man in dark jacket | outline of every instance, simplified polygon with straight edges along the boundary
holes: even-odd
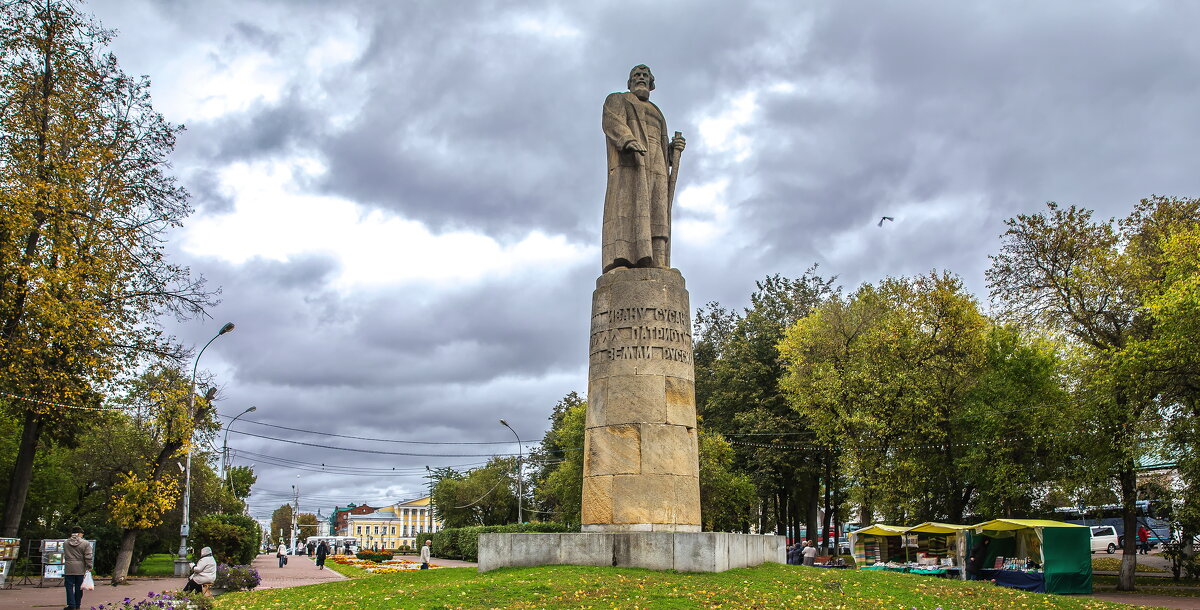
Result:
[[[72,534],[65,542],[63,552],[65,565],[64,576],[64,585],[66,589],[66,601],[68,610],[78,610],[82,603],[82,584],[86,573],[93,569],[93,551],[90,543],[83,539],[83,529],[77,526],[72,528]]]
[[[319,569],[323,569],[325,561],[329,551],[325,541],[322,540],[317,546],[315,551],[316,563]]]
[[[968,576],[968,580],[977,580],[979,571],[983,568],[988,552],[991,539],[985,536],[981,536],[980,540],[975,545],[970,554],[966,567]]]

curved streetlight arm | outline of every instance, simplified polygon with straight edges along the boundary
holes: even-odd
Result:
[[[519,447],[518,462],[518,475],[517,479],[518,487],[518,523],[523,523],[523,516],[522,501],[523,491],[522,487],[523,469],[523,446],[519,436],[514,429],[510,426],[506,420],[502,419],[498,421],[513,433],[516,438]]]
[[[248,413],[256,411],[256,406],[251,406],[232,419],[225,427],[225,431],[222,450],[220,471],[223,479],[224,480],[228,474],[226,469],[227,465],[227,447],[228,433],[232,426],[239,418]]]

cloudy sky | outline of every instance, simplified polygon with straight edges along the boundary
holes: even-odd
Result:
[[[646,62],[657,76],[653,99],[687,139],[675,216],[673,262],[687,278],[694,308],[710,300],[743,307],[756,280],[774,272],[795,277],[814,263],[849,287],[886,276],[950,269],[984,299],[983,273],[1007,217],[1038,210],[1048,200],[1091,207],[1101,216],[1123,215],[1137,199],[1153,194],[1200,196],[1195,144],[1200,128],[1200,4],[1144,1],[1069,3],[1019,2],[501,2],[233,0],[107,0],[84,6],[119,34],[112,47],[127,72],[152,77],[156,109],[186,127],[174,157],[174,172],[192,193],[196,212],[169,243],[175,256],[224,292],[212,318],[174,329],[187,344],[203,344],[227,320],[238,327],[207,350],[202,365],[220,380],[223,414],[257,406],[228,435],[236,464],[254,464],[259,474],[251,514],[266,518],[300,484],[302,511],[352,502],[382,503],[422,494],[424,466],[473,464],[517,448],[497,419],[506,418],[524,439],[540,439],[552,405],[568,391],[585,392],[589,298],[597,274],[605,160],[599,113],[605,94],[623,89],[629,67]],[[358,467],[371,476],[347,476],[338,467]]]

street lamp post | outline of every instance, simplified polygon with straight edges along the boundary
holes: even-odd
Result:
[[[519,448],[518,463],[518,474],[517,478],[518,488],[518,523],[523,523],[522,499],[523,493],[522,485],[523,471],[523,448],[519,436],[516,432],[504,419],[500,419],[499,423],[508,428],[513,433],[517,440]]]
[[[174,564],[174,575],[178,577],[187,576],[190,572],[190,563],[187,559],[187,541],[190,531],[190,494],[191,484],[190,475],[192,455],[191,441],[189,437],[185,471],[185,490],[183,500],[183,513],[180,533],[181,541],[179,552]],[[222,326],[218,333],[210,339],[200,351],[195,360],[189,389],[188,418],[194,417],[195,382],[200,358],[209,345],[219,337],[234,330],[235,326],[231,321]],[[215,389],[210,389],[206,394],[206,399],[211,400],[215,395]]]
[[[227,454],[228,450],[227,446],[228,434],[231,427],[242,415],[256,411],[256,406],[251,406],[232,419],[225,427],[225,431],[222,450],[220,469],[222,480],[227,479],[227,473],[226,469],[227,465]]]

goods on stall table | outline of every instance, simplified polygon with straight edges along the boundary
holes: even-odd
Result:
[[[19,551],[20,539],[16,538],[0,538],[0,587],[9,588],[11,585],[7,582],[13,563],[17,559]]]

